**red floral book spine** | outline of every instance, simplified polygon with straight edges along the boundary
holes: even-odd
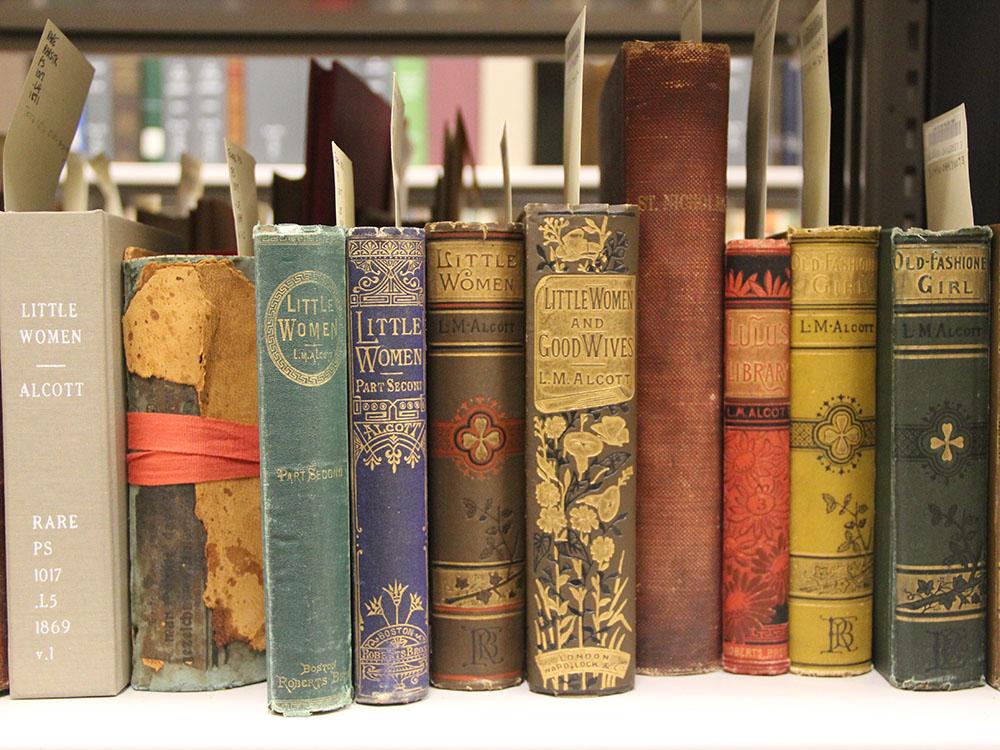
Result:
[[[727,244],[725,259],[724,494],[723,545],[723,666],[726,671],[744,674],[772,675],[788,672],[789,480],[790,446],[789,395],[790,277],[790,247],[785,240],[738,240]]]

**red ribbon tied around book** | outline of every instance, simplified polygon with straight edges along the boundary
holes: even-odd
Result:
[[[130,485],[145,486],[174,485],[259,477],[259,442],[257,426],[192,415],[128,412],[128,481]]]

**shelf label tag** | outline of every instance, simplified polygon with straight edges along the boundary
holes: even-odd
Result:
[[[406,210],[406,188],[405,183],[406,169],[410,158],[405,116],[405,105],[398,84],[395,72],[393,78],[391,108],[391,163],[392,167],[395,223],[395,227],[402,227],[402,223]]]
[[[180,155],[180,177],[176,195],[177,211],[179,216],[186,216],[195,208],[204,191],[204,184],[202,174],[202,161],[189,153],[185,152]]]
[[[234,215],[238,256],[253,256],[253,229],[258,221],[258,202],[255,170],[256,162],[252,155],[235,142],[225,139],[225,147],[229,179],[230,194]]]
[[[819,0],[804,21],[799,31],[803,108],[803,179],[801,224],[805,227],[820,227],[829,225],[830,144],[831,138],[831,102],[827,43],[828,37],[826,0]]]
[[[966,110],[963,104],[923,124],[923,142],[926,211],[928,229],[938,231],[964,228],[974,226],[974,220],[970,180]]]
[[[500,144],[504,200],[504,212],[505,222],[509,224],[513,222],[513,210],[512,189],[510,177],[509,158],[507,135],[507,124],[505,120],[503,127]]]
[[[67,155],[65,177],[62,190],[62,210],[71,212],[88,211],[88,185],[84,167],[85,159],[81,154],[70,151]]]
[[[563,139],[564,197],[566,205],[578,205],[580,200],[581,135],[582,131],[584,48],[586,25],[586,6],[584,6],[565,40]]]
[[[336,143],[331,141],[334,170],[335,207],[337,225],[344,228],[350,228],[355,226],[355,204],[353,166],[349,157]]]
[[[683,8],[680,27],[680,37],[681,41],[686,42],[701,43],[703,40],[702,25],[702,4],[701,0],[686,0]]]
[[[52,209],[59,178],[78,124],[94,73],[93,66],[50,19],[45,26],[9,127],[4,148],[3,175],[5,206],[8,211],[46,211]]]
[[[745,235],[747,239],[762,238],[765,232],[767,190],[768,134],[774,42],[779,0],[762,0],[760,17],[754,38],[748,114],[746,153],[747,173],[745,197]]]
[[[89,160],[89,164],[95,175],[97,184],[104,201],[104,210],[108,213],[115,216],[124,216],[124,211],[119,189],[113,180],[110,171],[110,163],[106,154],[102,152]]]

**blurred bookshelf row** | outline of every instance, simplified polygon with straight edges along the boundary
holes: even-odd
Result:
[[[33,50],[45,18],[51,15],[85,52],[141,52],[145,54],[226,54],[447,55],[561,55],[566,34],[583,4],[582,0],[187,0],[85,0],[0,0],[0,47]],[[588,5],[587,51],[613,54],[624,40],[639,38],[653,40],[677,37],[684,0],[591,0]],[[724,41],[748,54],[759,13],[758,5],[747,0],[714,0],[703,5],[703,26],[710,41]],[[813,0],[782,0],[777,19],[778,48],[787,50]],[[829,24],[833,34],[850,23],[853,0],[828,0]]]
[[[149,193],[160,193],[167,206],[180,172],[177,162],[183,152],[201,159],[206,192],[228,190],[223,138],[244,144],[259,162],[258,182],[264,202],[275,173],[291,179],[303,174],[310,58],[302,56],[244,56],[88,54],[96,71],[72,150],[90,156],[104,152],[112,162],[111,174],[128,206],[132,198],[146,203]],[[478,187],[468,205],[469,218],[489,219],[502,191],[499,139],[506,122],[515,202],[558,199],[562,192],[562,60],[516,56],[442,56],[377,56],[336,58],[387,101],[395,72],[404,98],[412,152],[407,180],[415,219],[430,206],[444,154],[446,129],[461,111],[476,174],[468,167],[465,183]],[[783,54],[775,59],[769,163],[774,227],[796,223],[801,173],[801,131],[800,76],[797,59]],[[730,220],[734,235],[742,231],[742,190],[745,179],[745,137],[751,66],[749,56],[734,56],[731,67],[729,136]],[[614,58],[610,56],[588,56],[584,77],[583,182],[584,199],[596,199],[599,182],[597,124],[598,99]],[[0,89],[11,89],[0,98],[13,103],[31,58],[24,52],[0,52]],[[0,133],[10,113],[0,109]],[[333,58],[318,57],[320,65],[328,65]]]

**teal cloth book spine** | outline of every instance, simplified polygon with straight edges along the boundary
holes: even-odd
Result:
[[[986,569],[989,460],[990,230],[983,227],[944,232],[891,229],[882,232],[879,260],[877,494],[876,513],[875,666],[893,686],[916,690],[946,690],[983,685],[985,660]]]
[[[269,706],[273,711],[293,717],[343,707],[352,701],[350,516],[345,297],[345,237],[342,229],[316,226],[258,226],[254,232],[256,262],[260,448]]]

